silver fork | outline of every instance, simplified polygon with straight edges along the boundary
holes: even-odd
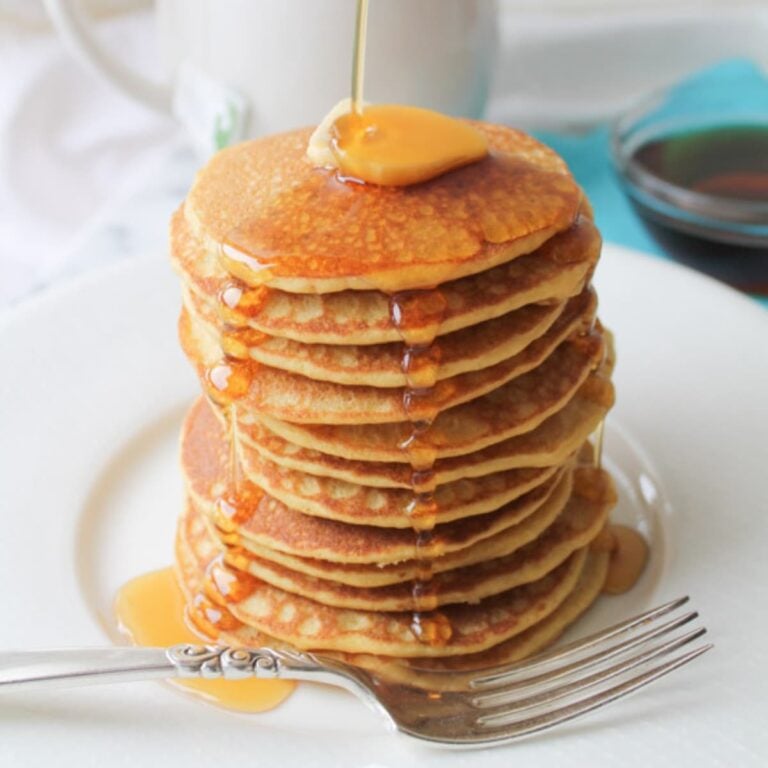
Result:
[[[463,674],[423,671],[436,684],[432,690],[388,681],[376,674],[322,655],[266,648],[242,649],[213,646],[180,645],[169,648],[122,648],[11,652],[0,653],[0,692],[93,683],[170,678],[281,678],[319,682],[345,687],[386,718],[390,725],[410,737],[440,745],[469,747],[505,743],[535,734],[588,713],[633,692],[698,657],[713,646],[706,644],[675,653],[704,634],[705,628],[682,629],[699,615],[695,612],[678,611],[689,599],[684,596],[588,637],[518,663]],[[459,681],[459,690],[438,692],[441,676],[454,689]]]

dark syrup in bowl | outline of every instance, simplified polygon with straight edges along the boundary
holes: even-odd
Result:
[[[631,141],[616,151],[619,170],[632,203],[650,232],[666,253],[680,261],[748,292],[768,294],[768,125],[746,125],[740,124],[682,130]]]

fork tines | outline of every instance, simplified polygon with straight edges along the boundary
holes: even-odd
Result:
[[[679,609],[689,601],[684,596],[586,638],[537,656],[530,660],[495,669],[472,678],[470,701],[475,714],[471,729],[475,742],[507,741],[540,731],[600,707],[646,685],[694,659],[711,648],[711,643],[681,651],[707,631],[702,627],[691,629],[685,627],[699,616],[695,610],[679,614]],[[554,709],[553,702],[563,702]]]

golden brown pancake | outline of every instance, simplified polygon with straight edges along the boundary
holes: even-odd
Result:
[[[590,543],[602,531],[609,511],[615,503],[615,494],[607,488],[602,495],[594,493],[595,481],[589,475],[595,471],[582,469],[576,471],[574,493],[559,516],[531,542],[497,557],[490,552],[485,559],[458,568],[433,570],[429,586],[429,605],[434,608],[455,603],[472,603],[542,577],[555,568],[574,552]],[[407,611],[413,608],[413,572],[409,573],[398,583],[382,586],[356,586],[310,575],[269,559],[261,558],[246,550],[235,548],[225,551],[224,559],[228,564],[280,589],[335,607],[379,611]]]
[[[407,350],[403,343],[356,345],[308,344],[290,339],[267,335],[249,327],[221,332],[221,320],[211,303],[187,288],[183,293],[183,305],[188,313],[204,324],[208,333],[228,355],[241,359],[252,359],[269,367],[319,380],[350,386],[359,385],[399,388],[408,386],[408,378],[402,369],[402,362]],[[436,371],[437,380],[445,380],[457,375],[487,368],[518,354],[548,331],[566,308],[566,301],[555,301],[542,304],[532,304],[480,324],[442,336],[438,344],[439,364]],[[570,299],[572,309],[580,296]],[[585,296],[583,308],[585,316],[588,305]]]
[[[613,388],[610,381],[601,377],[591,376],[584,382],[570,402],[532,431],[500,442],[481,450],[458,457],[437,459],[433,467],[435,481],[438,485],[468,477],[476,477],[512,468],[560,465],[582,445],[596,428],[613,403]],[[264,458],[287,468],[375,487],[411,488],[412,471],[404,451],[398,449],[396,461],[354,461],[294,444],[269,431],[260,421],[241,426],[239,435],[242,442],[255,450]]]
[[[551,356],[558,358],[549,366],[590,368],[601,353],[602,338],[599,332],[587,330],[593,322],[595,306],[594,295],[583,294],[575,298],[547,332],[516,355],[492,366],[439,381],[430,389],[428,397],[412,399],[407,409],[403,389],[362,386],[348,386],[313,379],[255,363],[239,363],[248,367],[250,382],[248,389],[238,401],[238,409],[262,413],[291,422],[323,424],[374,424],[431,418],[431,414],[449,409],[490,392],[538,367]],[[183,350],[197,369],[202,382],[216,396],[208,381],[208,371],[220,364],[223,356],[216,337],[200,319],[188,313],[185,307],[179,322],[179,334]],[[578,343],[563,344],[568,339]]]
[[[526,630],[555,610],[574,588],[586,561],[587,548],[574,552],[567,560],[540,579],[486,599],[475,605],[464,604],[447,606],[443,611],[452,628],[451,640],[443,645],[424,644],[418,639],[412,628],[412,612],[374,612],[329,607],[303,597],[291,594],[220,564],[213,580],[220,590],[223,581],[230,591],[229,600],[222,596],[222,604],[238,621],[300,649],[371,653],[389,656],[421,657],[452,656],[483,651]],[[177,560],[203,559],[204,555],[188,554],[201,548],[208,554],[214,546],[205,526],[192,528],[188,518],[181,517],[177,540]]]
[[[370,525],[379,527],[411,529],[419,523],[410,510],[414,495],[409,489],[373,488],[332,478],[316,476],[284,468],[260,458],[256,452],[241,443],[240,461],[243,473],[250,481],[286,506],[306,514],[358,525]],[[524,495],[553,477],[558,472],[558,466],[514,469],[475,478],[467,478],[440,486],[433,492],[437,508],[434,523],[440,524],[493,511]]]
[[[238,465],[229,470],[240,472],[254,485],[288,507],[309,515],[360,525],[368,525],[391,528],[411,528],[416,524],[410,508],[413,498],[412,491],[398,488],[373,488],[332,478],[317,476],[291,470],[264,459],[255,450],[241,442],[237,448]],[[558,465],[513,469],[472,478],[466,478],[439,486],[434,493],[438,507],[434,522],[443,523],[496,510],[541,485],[557,473]],[[212,446],[211,435],[216,434],[215,419],[208,407],[199,406],[192,411],[185,427],[182,448],[192,454],[199,449],[191,443],[196,441],[206,446]],[[230,462],[228,443],[221,439],[218,456],[225,455]]]
[[[304,557],[318,557],[340,563],[377,563],[381,565],[411,559],[413,552],[413,532],[406,528],[383,528],[366,525],[353,525],[306,515],[288,507],[245,479],[239,478],[240,504],[247,513],[236,521],[219,519],[225,529],[270,548]],[[188,492],[195,506],[212,518],[217,517],[215,507],[218,499],[227,497],[232,479],[231,454],[224,430],[206,403],[200,399],[189,412],[182,428],[181,465]],[[564,472],[556,467],[549,480],[545,480],[532,490],[494,512],[436,526],[433,535],[432,547],[435,555],[453,552],[515,525],[538,509],[554,491]],[[566,500],[558,494],[560,509]],[[566,477],[567,488],[570,493],[570,482]]]
[[[495,513],[437,526],[432,532],[428,546],[420,546],[420,556],[431,556],[431,572],[438,573],[508,555],[537,538],[562,512],[569,499],[572,486],[572,473],[568,471],[559,476],[555,484],[543,492],[539,489],[526,496],[526,504],[533,504],[531,496],[537,494],[545,499],[526,515],[527,507],[514,503]],[[393,562],[356,563],[321,560],[316,557],[300,557],[273,547],[264,546],[246,534],[250,532],[244,524],[237,533],[229,533],[220,528],[211,531],[224,545],[236,547],[297,572],[358,587],[377,587],[417,579],[424,565],[414,558],[416,549],[413,535],[401,541],[400,557]],[[347,526],[338,532],[332,544],[336,557],[346,549],[339,540],[348,546],[351,542],[365,543],[363,526]],[[206,507],[206,519],[210,527],[215,526],[216,516]],[[307,528],[299,523],[297,527],[307,533]],[[364,546],[359,546],[358,552],[367,550]],[[313,555],[323,554],[312,548]],[[204,508],[193,504],[196,509]]]
[[[435,450],[438,458],[462,456],[535,429],[545,420],[562,409],[574,396],[599,360],[601,348],[592,356],[576,341],[566,342],[538,368],[480,398],[440,413],[427,431],[420,436],[422,443]],[[400,447],[411,434],[411,425],[404,422],[389,424],[326,425],[292,423],[261,414],[238,414],[239,421],[245,425],[251,420],[258,420],[272,432],[297,445],[312,448],[322,446],[324,452],[351,460],[367,460],[402,461],[408,458]]]
[[[393,291],[427,287],[493,268],[532,251],[576,220],[583,194],[556,153],[518,130],[478,123],[476,127],[487,135],[491,152],[485,159],[417,185],[402,187],[344,184],[332,170],[314,168],[305,155],[311,128],[246,142],[218,152],[198,174],[184,206],[186,222],[207,251],[216,252],[226,243],[220,258],[226,270],[253,286],[265,283],[282,290],[301,293],[330,293],[347,289]]]
[[[324,651],[322,655],[338,658],[368,669],[387,679],[433,690],[459,690],[467,687],[468,677],[459,673],[465,670],[480,670],[520,660],[533,654],[554,641],[596,599],[605,580],[609,556],[608,551],[590,551],[583,569],[573,589],[556,609],[531,627],[515,636],[484,651],[466,655],[440,658],[401,658]],[[211,559],[216,556],[216,545],[208,538],[208,548],[201,546],[193,550],[179,542],[176,569],[178,579],[188,604],[192,605],[202,592],[205,571]],[[289,647],[277,639],[235,620],[227,621],[228,611],[222,606],[215,607],[226,618],[219,623],[210,639],[236,647]]]
[[[598,597],[605,580],[610,556],[608,552],[589,550],[586,562],[573,589],[554,611],[525,631],[482,652],[453,657],[404,659],[358,654],[339,654],[343,660],[374,672],[386,680],[403,683],[435,691],[466,690],[479,670],[491,670],[500,666],[517,662],[532,656],[557,640],[564,630],[584,613]],[[241,627],[231,638],[238,644],[249,644],[249,628]]]
[[[191,291],[209,300],[226,321],[238,325],[245,324],[272,337],[284,337],[308,344],[365,345],[401,341],[401,336],[391,321],[391,299],[387,294],[374,290],[348,290],[325,294],[293,294],[264,286],[247,290],[221,268],[215,255],[206,253],[188,231],[182,212],[178,211],[171,221],[171,250],[173,265]],[[442,284],[439,288],[447,303],[437,335],[447,334],[495,318],[536,302],[561,301],[579,293],[594,268],[600,252],[601,242],[598,231],[588,218],[580,216],[570,228],[549,240],[535,252],[481,273]]]

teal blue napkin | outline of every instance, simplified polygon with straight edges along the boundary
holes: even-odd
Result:
[[[577,180],[585,190],[593,205],[596,221],[605,241],[613,242],[665,258],[658,244],[647,232],[638,216],[632,208],[620,186],[612,165],[610,153],[610,126],[602,126],[588,134],[577,136],[546,132],[537,132],[537,137],[557,151],[567,162]],[[729,59],[696,74],[674,87],[670,92],[670,100],[663,109],[671,116],[677,112],[685,112],[695,106],[697,113],[717,119],[726,114],[730,116],[768,114],[768,80],[760,68],[751,61],[743,59]],[[756,298],[768,308],[768,298]]]

